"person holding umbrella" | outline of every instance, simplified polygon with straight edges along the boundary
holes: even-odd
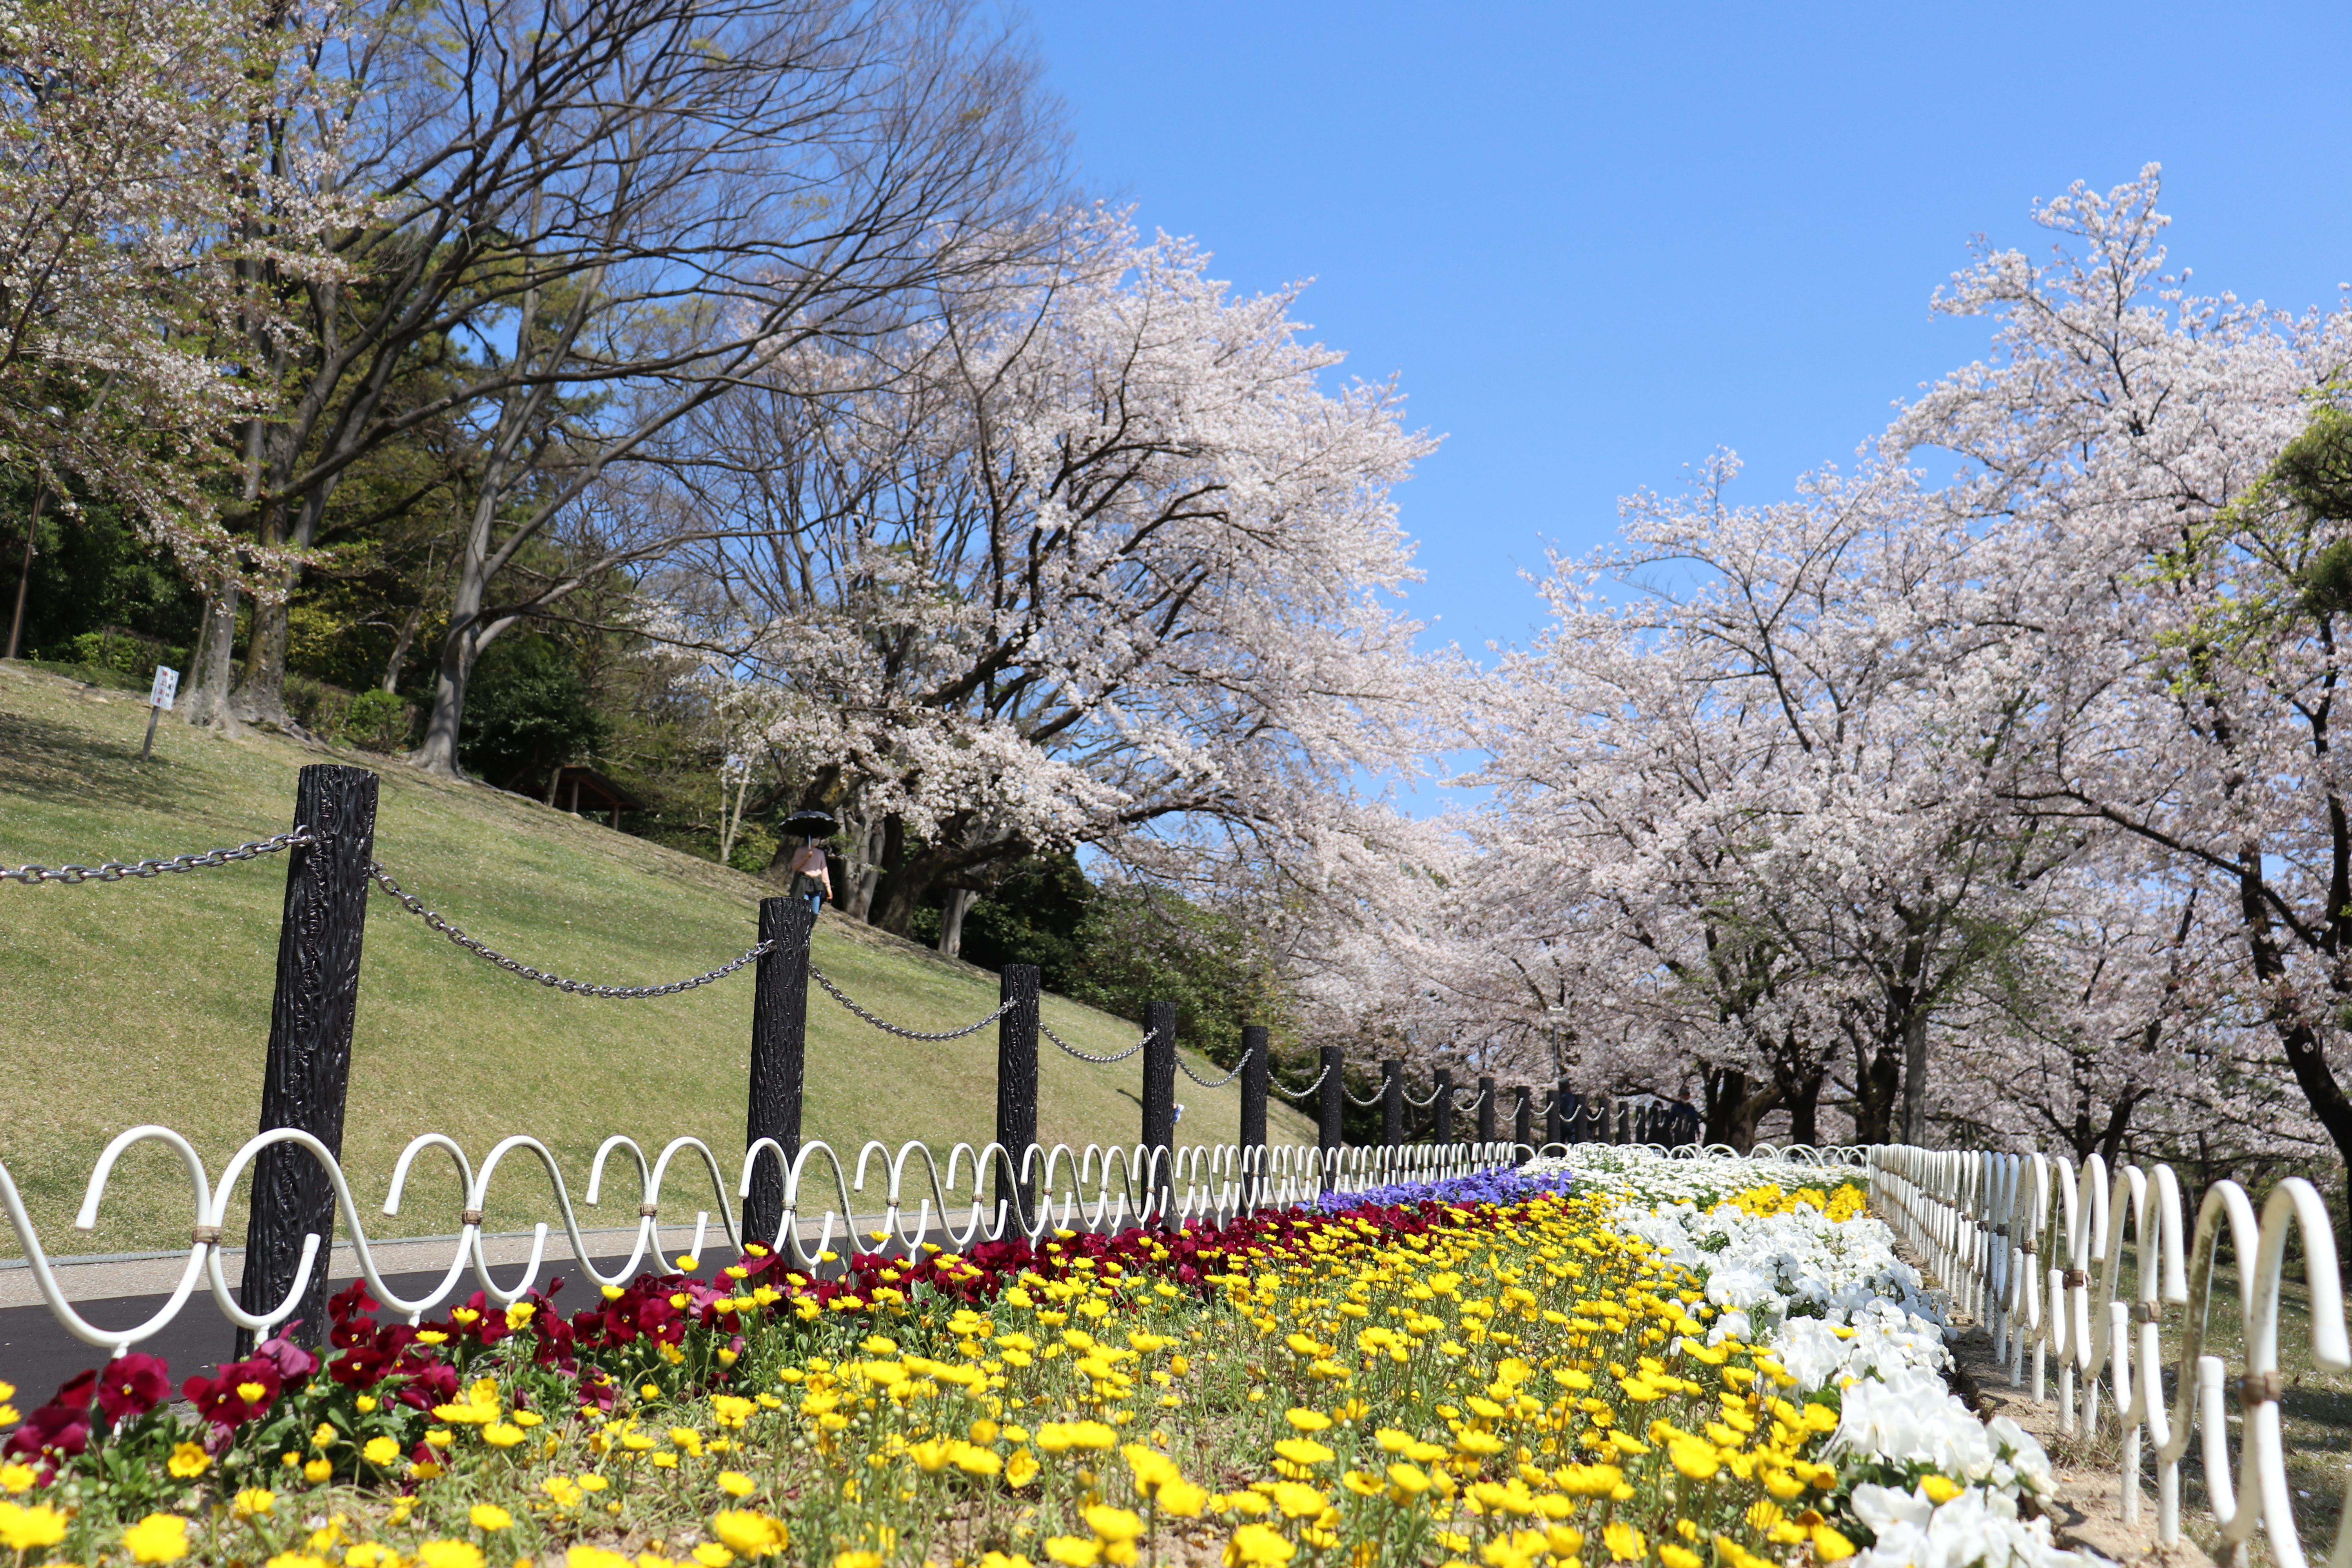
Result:
[[[799,836],[803,840],[788,863],[793,894],[805,898],[814,916],[832,896],[828,857],[820,841],[837,832],[835,821],[823,810],[804,810],[793,813],[782,825],[787,834]]]

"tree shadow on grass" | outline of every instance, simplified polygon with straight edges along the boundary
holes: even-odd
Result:
[[[139,710],[137,736],[126,741],[0,709],[0,791],[54,799],[68,797],[86,804],[166,810],[185,805],[186,781],[173,777],[168,763],[160,759],[141,763],[138,737],[143,737],[144,710]]]

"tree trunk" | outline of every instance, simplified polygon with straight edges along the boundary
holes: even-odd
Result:
[[[966,914],[978,898],[976,890],[961,888],[951,888],[948,890],[942,911],[938,948],[940,953],[952,957],[960,955],[963,924]]]
[[[233,735],[241,730],[228,701],[233,668],[232,658],[239,590],[232,582],[218,586],[209,599],[199,638],[200,656],[193,671],[192,689],[179,706],[180,716],[189,724],[210,727]]]
[[[419,602],[404,618],[388,658],[380,689],[388,694],[397,695],[399,682],[413,644],[425,613],[425,603],[422,597]]]
[[[301,733],[301,727],[293,721],[284,706],[284,684],[289,632],[289,597],[299,582],[299,572],[290,568],[284,573],[285,596],[274,604],[256,602],[245,659],[230,700],[238,718],[246,723]]]
[[[2112,1109],[2101,1142],[2101,1155],[2107,1169],[2115,1169],[2131,1117],[2138,1099],[2137,1095],[2126,1094],[2121,1098]]]
[[[845,910],[850,918],[863,922],[869,921],[879,874],[877,858],[881,832],[878,826],[865,827],[855,838],[856,858]]]
[[[919,901],[927,893],[931,879],[908,864],[904,817],[895,813],[884,819],[873,923],[898,935],[907,935]]]
[[[467,689],[478,654],[470,633],[470,616],[467,625],[455,626],[443,643],[434,697],[424,736],[416,750],[406,760],[426,772],[451,778],[462,777],[457,759]]]
[[[1780,1103],[1784,1093],[1777,1082],[1763,1082],[1751,1090],[1747,1074],[1736,1069],[1723,1068],[1709,1070],[1705,1080],[1705,1121],[1702,1142],[1726,1143],[1746,1155],[1755,1143],[1757,1128],[1763,1117]]]
[[[1903,1054],[1902,1108],[1903,1141],[1916,1147],[1927,1147],[1928,1131],[1926,1098],[1927,1083],[1927,1020],[1924,1010],[1915,1006],[1905,1015],[1902,1028]]]
[[[1854,1099],[1855,1140],[1862,1144],[1881,1144],[1892,1142],[1902,1059],[1892,1047],[1883,1045],[1874,1052],[1857,1041]]]
[[[1792,1144],[1818,1146],[1818,1118],[1819,1101],[1824,1077],[1822,1070],[1817,1069],[1801,1082],[1787,1100],[1790,1110],[1791,1122],[1790,1140]]]

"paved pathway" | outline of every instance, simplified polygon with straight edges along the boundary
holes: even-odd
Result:
[[[0,1262],[0,1379],[16,1385],[16,1405],[29,1409],[70,1376],[102,1361],[103,1352],[75,1338],[52,1315],[21,1259]],[[63,1293],[84,1318],[104,1328],[137,1324],[162,1306],[181,1278],[186,1253],[59,1260],[52,1265]],[[208,1283],[203,1280],[171,1324],[135,1348],[165,1357],[175,1385],[187,1376],[208,1369],[231,1352],[234,1331],[212,1300]],[[411,1299],[427,1292],[444,1278],[457,1240],[455,1237],[378,1245],[373,1248],[389,1288]],[[567,1281],[558,1302],[571,1310],[590,1299],[566,1237],[550,1235],[538,1284],[544,1289],[554,1278]],[[596,1269],[609,1277],[627,1262],[635,1227],[583,1231]],[[485,1255],[497,1276],[511,1284],[529,1255],[531,1237],[527,1234],[484,1237]],[[332,1288],[339,1290],[357,1278],[356,1259],[350,1248],[338,1247],[329,1262]],[[242,1248],[225,1248],[224,1268],[233,1285],[242,1273]],[[687,1242],[666,1227],[664,1241]],[[457,1300],[475,1287],[468,1279]],[[649,1257],[640,1268],[656,1267]]]

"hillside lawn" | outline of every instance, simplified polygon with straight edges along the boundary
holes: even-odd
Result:
[[[330,760],[371,767],[383,778],[373,855],[402,885],[477,939],[545,971],[606,984],[663,983],[712,969],[753,943],[764,881],[482,785],[435,779],[378,756],[257,732],[234,741],[164,719],[143,766],[144,694],[0,662],[0,864],[129,861],[225,847],[288,830],[299,766]],[[118,1165],[94,1232],[70,1229],[95,1158],[114,1132],[147,1121],[186,1134],[214,1173],[257,1126],[284,884],[283,856],[177,875],[81,886],[0,884],[0,1154],[52,1256],[184,1247],[194,1211],[176,1159],[150,1143]],[[743,1145],[751,970],[683,995],[624,1003],[568,995],[518,978],[456,948],[377,889],[370,898],[342,1155],[371,1237],[454,1233],[462,1194],[446,1156],[420,1157],[398,1217],[379,1213],[394,1161],[415,1134],[446,1132],[478,1163],[499,1137],[529,1132],[554,1151],[579,1203],[596,1146],[625,1132],[654,1157],[670,1138],[698,1136],[720,1156],[731,1194]],[[996,1028],[940,1045],[898,1041],[854,1018],[811,985],[804,1132],[854,1160],[863,1142],[986,1142],[994,1126]],[[956,1027],[994,1009],[997,976],[826,911],[814,936],[815,964],[870,1009],[917,1030]],[[1132,1145],[1139,1135],[1140,1055],[1109,1068],[1077,1062],[1042,1042],[1040,1141]],[[487,1229],[518,1229],[555,1213],[535,1163],[508,1157],[488,1198]],[[1180,1142],[1232,1142],[1240,1112],[1238,1083],[1207,1091],[1179,1075]],[[1136,1026],[1058,997],[1045,999],[1045,1021],[1076,1047],[1101,1055],[1133,1044]],[[715,1207],[709,1180],[680,1163],[665,1185],[665,1210]],[[583,1226],[629,1224],[637,1187],[625,1173]],[[1272,1142],[1313,1142],[1312,1123],[1278,1100],[1269,1110]],[[234,1241],[245,1218],[241,1193],[228,1215]],[[22,1253],[0,1223],[0,1256]],[[1223,1076],[1188,1048],[1194,1070]]]

